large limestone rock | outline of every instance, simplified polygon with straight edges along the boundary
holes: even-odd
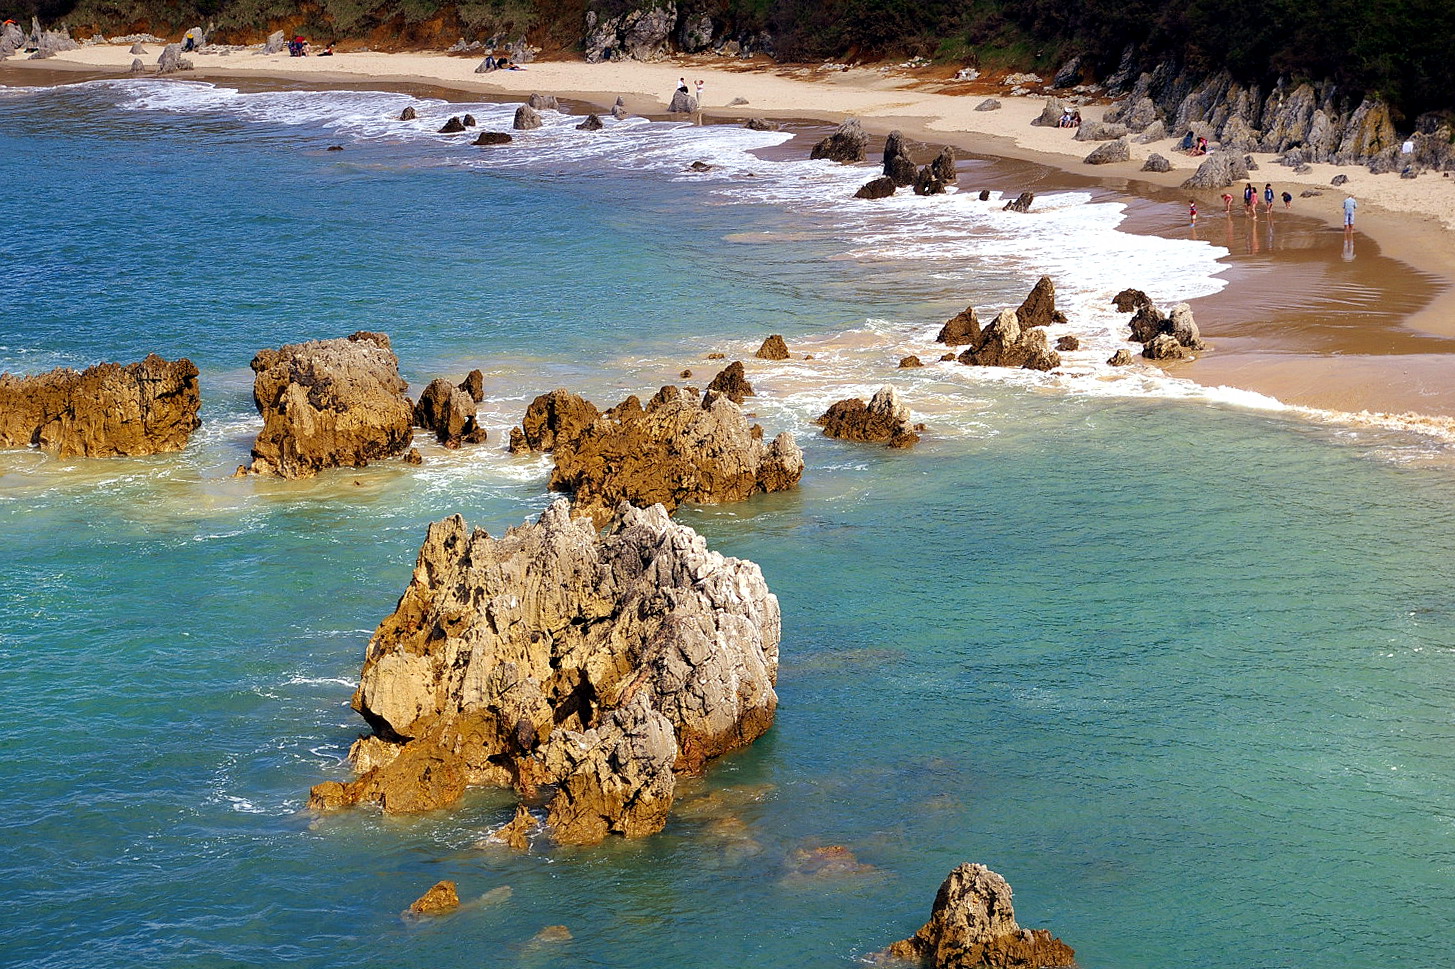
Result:
[[[197,367],[186,357],[171,363],[152,353],[139,363],[101,363],[79,373],[66,368],[28,377],[0,373],[0,447],[36,447],[60,457],[138,456],[182,450],[199,424],[200,396]]]
[[[359,777],[350,783],[327,782],[314,787],[309,803],[320,810],[373,801],[390,813],[448,806],[468,784],[513,785],[527,797],[555,784],[549,822],[558,839],[586,844],[612,831],[633,836],[658,830],[672,797],[672,772],[695,772],[721,754],[749,744],[769,728],[775,712],[780,613],[756,565],[711,552],[697,532],[671,521],[664,508],[619,507],[605,535],[559,500],[535,522],[511,529],[498,539],[468,529],[459,515],[430,525],[407,590],[371,638],[353,705],[377,732],[350,752]]]
[[[944,323],[934,341],[950,346],[974,345],[978,341],[982,332],[974,306],[970,306]]]
[[[1060,366],[1060,356],[1051,347],[1044,327],[1022,327],[1014,310],[1001,311],[996,320],[983,329],[979,340],[959,356],[959,362],[972,365],[1009,367],[1048,371]]]
[[[457,909],[460,904],[456,883],[448,880],[441,880],[410,905],[409,912],[414,915],[437,915]]]
[[[1091,141],[1095,142],[1108,141],[1125,138],[1130,133],[1126,125],[1111,123],[1090,121],[1084,123],[1077,128],[1072,140],[1086,142]]]
[[[1185,303],[1177,304],[1169,316],[1160,311],[1146,294],[1138,290],[1129,289],[1117,294],[1113,302],[1120,311],[1136,310],[1129,323],[1131,340],[1144,344],[1143,356],[1152,359],[1180,359],[1190,357],[1193,351],[1207,350],[1189,306]]]
[[[1248,169],[1245,157],[1242,153],[1234,151],[1219,151],[1207,157],[1199,166],[1194,174],[1182,183],[1182,188],[1195,189],[1214,189],[1223,188],[1248,177]]]
[[[1024,930],[1016,922],[1012,904],[1012,890],[1004,878],[981,864],[962,864],[952,871],[938,891],[929,921],[912,937],[891,945],[888,955],[935,969],[976,969],[980,967],[1031,969],[1074,966],[1074,950],[1045,930]]]
[[[477,423],[477,402],[465,385],[455,385],[445,378],[437,378],[428,385],[413,409],[415,426],[435,434],[438,441],[448,448],[457,448],[464,444],[483,443],[486,439],[486,433]]]
[[[589,401],[564,389],[558,389],[536,397],[528,407],[521,426],[512,430],[509,447],[512,452],[535,451],[546,452],[553,451],[558,441],[567,442],[573,440],[600,416],[600,411]]]
[[[1042,113],[1036,118],[1032,120],[1031,125],[1038,126],[1056,127],[1065,113],[1067,105],[1059,98],[1051,97],[1045,101]]]
[[[169,44],[163,50],[159,57],[158,64],[158,74],[165,74],[193,70],[194,66],[192,61],[181,56],[182,50],[180,44]]]
[[[1022,327],[1039,327],[1068,322],[1065,315],[1055,308],[1055,286],[1050,277],[1043,275],[1038,280],[1026,298],[1016,311],[1017,319]]]
[[[891,179],[895,187],[907,187],[914,183],[916,172],[916,167],[905,146],[902,133],[895,129],[887,136],[883,156],[883,175]]]
[[[734,361],[715,376],[706,389],[724,394],[735,404],[742,405],[746,397],[756,395],[745,375],[745,369],[741,361]]]
[[[404,453],[410,443],[414,408],[405,393],[408,384],[399,376],[397,360],[385,335],[360,331],[347,338],[307,342],[259,352],[250,364],[255,373],[254,401],[265,422],[252,447],[251,473],[304,478],[331,467],[362,467],[375,460]]]
[[[954,152],[952,148],[945,146],[932,160],[929,166],[930,172],[934,179],[945,185],[950,185],[957,182],[958,174]]]
[[[684,503],[718,504],[744,500],[755,493],[784,490],[796,485],[803,472],[803,456],[789,433],[780,434],[771,444],[764,443],[761,426],[750,424],[740,408],[724,395],[709,391],[701,399],[676,387],[665,387],[643,407],[634,396],[607,412],[564,444],[558,435],[554,449],[555,467],[549,482],[551,489],[572,492],[578,509],[604,524],[623,500],[639,506],[662,504],[671,512]]]
[[[678,114],[691,114],[697,112],[699,106],[696,98],[681,89],[675,91],[669,104],[668,109],[669,113]]]
[[[754,356],[760,359],[773,360],[785,360],[789,358],[789,351],[782,335],[774,334],[765,338]]]
[[[886,386],[879,389],[867,404],[860,398],[850,398],[836,402],[815,422],[823,427],[825,436],[840,439],[884,444],[892,448],[907,448],[920,441],[909,408],[904,404],[894,388]]]
[[[534,130],[542,127],[542,118],[538,111],[526,103],[517,108],[513,121],[513,129],[518,130]]]
[[[586,13],[586,36],[584,40],[584,52],[587,63],[598,63],[604,60],[625,58],[643,61],[661,60],[669,51],[670,41],[678,21],[677,4],[669,3],[636,5],[617,17],[602,17],[593,9]]]
[[[864,161],[868,138],[857,119],[851,118],[843,122],[835,132],[815,145],[810,154],[810,159],[824,159],[844,163],[855,163]]]
[[[1095,149],[1084,158],[1084,163],[1094,165],[1108,164],[1129,161],[1131,156],[1128,142],[1124,137],[1116,140],[1106,142]]]

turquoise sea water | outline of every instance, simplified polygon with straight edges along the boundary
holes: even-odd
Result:
[[[0,701],[7,713],[0,770],[0,963],[19,966],[363,966],[842,967],[916,930],[950,867],[978,860],[1012,881],[1021,924],[1053,929],[1088,967],[1440,967],[1455,933],[1455,494],[1438,444],[1296,416],[1249,397],[1196,391],[1150,375],[1111,378],[1089,354],[1060,379],[892,368],[965,303],[1012,306],[1043,268],[1089,278],[1087,252],[1121,251],[1160,300],[1215,290],[1217,250],[1118,234],[1118,206],[1080,192],[1051,197],[1044,222],[1005,222],[954,199],[879,213],[834,201],[856,174],[753,156],[778,136],[636,123],[586,147],[564,119],[532,142],[489,157],[428,134],[454,108],[432,103],[415,129],[388,122],[408,99],[364,92],[240,95],[200,86],[120,84],[34,92],[0,89],[0,183],[18,187],[1,242],[0,368],[29,371],[158,353],[190,356],[202,368],[205,425],[185,454],[132,461],[53,461],[33,452],[0,452]],[[797,491],[680,514],[718,549],[759,562],[784,611],[779,721],[768,736],[687,786],[668,830],[651,839],[520,855],[476,843],[513,810],[507,793],[475,790],[458,809],[402,820],[360,811],[318,820],[300,809],[313,782],[346,776],[341,757],[364,725],[347,707],[369,633],[403,591],[425,523],[456,511],[496,533],[545,506],[545,463],[508,457],[497,444],[532,394],[565,384],[605,401],[652,391],[687,367],[710,379],[709,350],[745,357],[771,331],[817,359],[749,366],[766,429],[796,433],[810,469]],[[362,329],[389,332],[414,390],[436,375],[485,370],[491,446],[293,483],[229,479],[256,431],[247,362],[259,348]],[[892,380],[931,427],[918,449],[899,454],[822,440],[809,423],[825,402]],[[1130,280],[1066,283],[1063,299],[1092,345],[1113,325],[1092,309]],[[438,878],[455,879],[468,905],[449,918],[415,924],[399,913]],[[828,844],[848,847],[865,870],[825,877],[802,873],[795,858]],[[705,178],[680,174],[698,156],[719,166]],[[470,106],[496,128],[511,109]],[[570,941],[533,940],[558,923]],[[993,165],[965,166],[993,185]]]

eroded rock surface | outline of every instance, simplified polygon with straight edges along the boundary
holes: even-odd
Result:
[[[889,956],[936,969],[974,969],[980,967],[1037,969],[1041,967],[1073,967],[1075,951],[1047,931],[1022,929],[1016,922],[1012,905],[1012,889],[1003,877],[980,864],[962,864],[952,871],[938,891],[929,921],[911,938],[895,943],[886,951]]]
[[[423,895],[410,905],[409,912],[414,915],[437,915],[457,909],[460,904],[456,883],[448,880],[440,880]]]
[[[910,447],[919,441],[909,408],[903,402],[894,388],[886,386],[879,389],[867,404],[860,398],[850,398],[836,402],[815,422],[823,426],[825,435],[833,438],[884,444],[892,448]]]
[[[851,118],[843,122],[836,131],[816,144],[810,154],[810,159],[825,159],[842,163],[856,163],[864,160],[868,141],[868,137],[857,119]]]
[[[100,363],[79,373],[66,367],[30,377],[0,373],[0,447],[36,447],[60,457],[140,456],[182,450],[199,424],[200,396],[197,367],[186,357],[171,363],[154,354],[132,364]]]
[[[311,791],[310,805],[319,810],[372,801],[393,814],[448,806],[471,784],[512,785],[528,797],[553,784],[558,791],[549,806],[552,831],[563,842],[590,843],[612,832],[633,836],[659,830],[673,796],[672,772],[697,772],[714,757],[749,744],[769,728],[775,714],[780,612],[756,565],[712,552],[699,534],[670,520],[664,508],[620,506],[605,535],[559,500],[534,523],[512,528],[497,540],[456,516],[430,525],[407,590],[371,638],[353,705],[376,730],[350,751],[358,777],[350,783],[324,782]]]
[[[1019,322],[1016,311],[1007,309],[1001,312],[997,319],[983,329],[978,341],[959,356],[960,362],[973,365],[1011,367],[1048,371],[1060,366],[1060,357],[1051,347],[1045,329],[1041,327],[1023,327]]]
[[[564,389],[557,389],[535,398],[528,407],[520,427],[512,429],[509,446],[512,452],[533,451],[548,452],[554,450],[557,442],[573,440],[588,426],[598,419],[600,412],[593,404],[583,398]]]
[[[254,401],[265,422],[253,445],[250,472],[293,478],[310,476],[327,467],[365,467],[369,462],[403,453],[410,444],[414,408],[405,393],[408,384],[399,376],[398,362],[385,335],[360,331],[347,338],[307,342],[259,352],[250,364],[255,373]]]
[[[773,334],[767,337],[755,352],[754,356],[760,359],[775,360],[785,360],[789,358],[789,351],[782,335]]]
[[[735,404],[741,405],[746,397],[755,395],[752,385],[745,376],[745,369],[741,361],[734,361],[715,376],[708,386],[708,390],[724,394]]]
[[[445,378],[437,378],[428,385],[413,409],[415,426],[435,434],[437,440],[447,448],[457,448],[464,444],[476,444],[486,441],[486,431],[477,424],[477,400],[465,384],[455,385]]]
[[[980,339],[981,328],[974,307],[970,306],[944,324],[934,341],[950,346],[973,345]]]

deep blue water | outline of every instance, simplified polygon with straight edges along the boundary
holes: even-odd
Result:
[[[944,875],[960,861],[984,862],[1012,881],[1021,924],[1053,929],[1088,967],[1441,967],[1455,933],[1455,506],[1448,464],[1425,442],[1161,393],[1100,395],[1073,383],[968,379],[957,369],[895,374],[890,363],[951,311],[1025,291],[1024,269],[993,236],[964,266],[908,269],[887,258],[843,258],[894,236],[867,217],[681,179],[605,156],[482,166],[431,139],[285,122],[229,105],[136,111],[126,86],[0,95],[0,183],[25,187],[0,240],[0,362],[12,371],[185,353],[202,367],[205,425],[185,454],[132,461],[48,461],[31,452],[0,452],[0,700],[8,714],[0,776],[0,961],[15,966],[363,966],[842,967],[918,928]],[[318,819],[300,810],[311,783],[346,776],[340,758],[364,725],[347,707],[369,633],[402,591],[427,522],[457,511],[495,533],[544,507],[546,466],[501,453],[497,440],[531,394],[565,383],[605,400],[651,391],[716,348],[744,356],[770,331],[815,351],[822,366],[752,364],[768,431],[793,430],[810,467],[799,490],[679,515],[721,551],[759,562],[784,611],[779,721],[765,738],[686,787],[668,830],[647,840],[519,855],[475,843],[514,808],[506,792],[474,791],[458,809],[402,820],[362,811]],[[494,442],[475,455],[431,451],[418,471],[392,464],[295,483],[229,479],[255,432],[247,362],[259,348],[360,329],[388,332],[411,384],[481,366]],[[889,376],[931,426],[924,443],[907,454],[824,441],[809,423],[822,402]],[[824,880],[794,873],[794,851],[843,844],[871,870]],[[405,922],[399,913],[438,878],[457,880],[467,908],[441,921]],[[337,95],[339,113],[397,115],[396,96]],[[1110,232],[1104,208],[1069,202],[1064,219],[1086,235]],[[1198,257],[1159,249],[1170,289],[1193,284]],[[690,131],[690,153],[738,150]],[[531,941],[551,924],[567,925],[570,942]]]

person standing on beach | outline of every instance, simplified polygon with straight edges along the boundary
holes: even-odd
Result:
[[[1195,200],[1189,200],[1189,212],[1190,224],[1195,228],[1197,221],[1197,209]]]
[[[1245,212],[1249,215],[1256,219],[1257,197],[1257,191],[1252,183],[1247,183],[1244,190]]]
[[[697,100],[699,108],[703,103],[703,95],[704,81],[699,79],[694,82],[696,100]]]
[[[1225,192],[1222,196],[1225,206],[1225,212],[1230,215],[1231,213],[1231,206],[1234,200],[1233,195]]]
[[[1351,194],[1346,197],[1343,204],[1345,235],[1352,236],[1357,202]]]
[[[1270,183],[1265,183],[1263,195],[1266,209],[1270,214],[1273,210],[1275,196]]]
[[[1282,194],[1282,199],[1284,204],[1285,210],[1291,209],[1291,204],[1293,197],[1290,192],[1284,191]]]

